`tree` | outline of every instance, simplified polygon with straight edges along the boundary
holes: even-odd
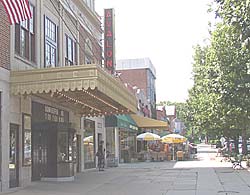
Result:
[[[216,14],[227,24],[234,27],[238,32],[238,42],[242,45],[241,52],[242,60],[240,60],[238,64],[238,68],[244,70],[244,71],[239,70],[235,72],[238,76],[238,80],[235,83],[237,97],[233,100],[236,101],[238,106],[240,104],[239,108],[234,108],[242,115],[241,122],[244,129],[242,129],[243,133],[243,138],[246,136],[246,129],[250,127],[249,122],[246,122],[250,120],[249,105],[245,100],[242,101],[243,98],[248,98],[249,101],[249,96],[244,95],[250,93],[249,89],[250,83],[250,67],[249,58],[250,52],[249,54],[250,42],[250,0],[240,0],[242,1],[234,0],[215,0],[217,6],[215,10]],[[246,139],[243,139],[243,146],[243,150],[246,150]]]
[[[216,28],[211,35],[211,45],[202,48],[198,45],[195,49],[194,61],[193,68],[194,86],[189,93],[189,109],[194,111],[193,112],[194,125],[204,130],[211,135],[217,135],[224,134],[229,138],[233,138],[239,136],[239,133],[249,125],[249,91],[247,66],[250,59],[248,53],[248,48],[241,44],[240,32],[236,27],[222,23],[217,24]]]
[[[235,27],[240,30],[241,37],[240,38],[242,42],[246,42],[245,41],[249,44],[250,30],[250,11],[249,13],[250,7],[250,1],[248,0],[213,0],[216,4],[215,12],[217,17],[219,17],[226,23]]]

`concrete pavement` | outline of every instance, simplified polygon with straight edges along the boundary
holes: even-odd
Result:
[[[197,160],[189,161],[183,161],[175,162],[171,161],[161,162],[147,162],[139,163],[123,164],[116,168],[109,168],[102,172],[95,170],[93,170],[78,174],[75,181],[71,182],[63,182],[59,183],[53,182],[34,182],[28,187],[22,189],[20,188],[15,191],[10,191],[11,194],[16,195],[73,195],[141,195],[195,195],[216,195],[235,194],[250,195],[250,173],[246,170],[233,170],[231,167],[231,163],[221,162],[215,157],[216,155],[214,150],[205,145],[198,148],[200,152],[197,157]]]

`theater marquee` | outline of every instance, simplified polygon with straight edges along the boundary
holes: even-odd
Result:
[[[105,59],[104,60],[105,68],[112,74],[114,73],[115,67],[115,39],[114,20],[114,10],[112,9],[105,9],[104,12],[105,19],[104,22],[104,55]]]

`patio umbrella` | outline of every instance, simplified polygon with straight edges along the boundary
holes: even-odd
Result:
[[[140,134],[137,136],[137,140],[142,141],[153,141],[160,140],[160,136],[156,134],[148,132]],[[147,147],[147,155],[146,153],[147,157],[146,157],[148,161],[149,159],[149,147]]]
[[[160,140],[160,136],[156,134],[148,132],[140,134],[137,136],[137,140],[146,141],[151,141]]]
[[[93,136],[90,136],[86,137],[83,139],[84,143],[93,143]]]
[[[162,137],[161,138],[162,143],[170,143],[168,144],[182,143],[186,141],[188,139],[186,138],[185,137],[178,134],[169,134],[167,135],[166,135]],[[173,149],[173,161],[174,159],[174,155],[175,151],[174,150],[174,146]]]
[[[182,143],[186,141],[188,139],[183,136],[178,134],[169,134],[167,135],[166,135],[162,137],[161,136],[161,141],[164,143]]]

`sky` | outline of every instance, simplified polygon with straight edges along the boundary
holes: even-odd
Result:
[[[103,9],[108,8],[114,8],[115,12],[115,29],[116,59],[127,59],[142,58],[146,57],[150,58],[156,70],[156,99],[158,104],[161,101],[184,102],[188,97],[188,90],[193,86],[192,77],[192,65],[194,52],[193,47],[198,44],[203,44],[205,40],[209,37],[208,32],[208,22],[212,20],[213,16],[207,13],[208,5],[211,0],[125,0],[95,0],[96,10],[99,15],[103,17]]]

